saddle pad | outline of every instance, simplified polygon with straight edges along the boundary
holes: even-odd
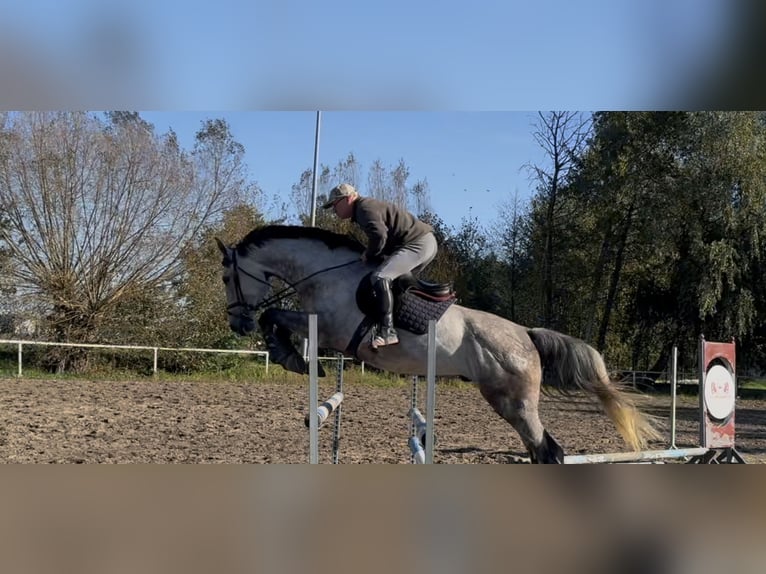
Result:
[[[394,322],[395,326],[406,330],[418,335],[427,333],[429,319],[438,320],[444,313],[455,301],[455,297],[442,301],[425,300],[408,291],[406,291],[398,297],[397,305],[394,315]]]

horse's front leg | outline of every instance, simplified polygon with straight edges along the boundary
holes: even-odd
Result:
[[[259,319],[259,324],[270,355],[270,359],[289,371],[301,374],[308,374],[308,367],[302,355],[295,348],[290,339],[291,334],[295,333],[305,338],[308,333],[308,314],[303,312],[276,309],[272,308],[263,312]],[[322,366],[318,363],[318,375],[324,377],[325,373]]]

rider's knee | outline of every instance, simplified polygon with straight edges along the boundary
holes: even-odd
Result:
[[[371,283],[374,285],[381,281],[386,280],[384,281],[392,282],[394,278],[389,276],[389,275],[382,272],[378,270],[373,272],[370,276]]]

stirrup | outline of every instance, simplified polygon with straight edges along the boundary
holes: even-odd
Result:
[[[394,345],[399,343],[398,335],[394,329],[382,329],[374,333],[371,342],[371,348],[376,349],[382,346]]]

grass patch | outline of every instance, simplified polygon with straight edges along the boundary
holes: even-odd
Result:
[[[266,364],[263,357],[228,355],[212,355],[181,351],[162,351],[158,357],[156,375],[154,371],[151,351],[116,350],[94,350],[88,353],[88,360],[80,363],[81,370],[54,371],[55,361],[46,360],[49,350],[32,347],[24,350],[22,378],[41,380],[169,381],[258,383],[263,382],[286,384],[305,384],[309,377],[289,372],[278,365],[270,364],[267,373]],[[408,375],[398,375],[368,367],[363,371],[360,363],[347,361],[344,364],[344,383],[382,388],[402,388],[410,385],[412,378]],[[0,378],[16,378],[18,371],[18,359],[15,349],[1,348],[0,353]],[[324,384],[336,381],[338,364],[336,360],[321,360],[320,364],[327,375],[319,381]],[[439,385],[455,388],[467,388],[473,385],[454,378],[438,378]],[[425,377],[421,377],[421,385],[425,388]]]
[[[738,378],[739,388],[746,389],[761,390],[766,391],[766,380],[760,379],[750,379]]]
[[[287,371],[280,366],[271,364],[267,373],[264,361],[243,358],[239,360],[231,360],[214,365],[208,365],[207,369],[177,368],[171,371],[164,370],[159,363],[156,376],[152,373],[151,366],[142,365],[138,368],[133,369],[125,367],[117,368],[101,365],[82,372],[62,372],[58,373],[29,364],[24,364],[22,378],[38,380],[93,380],[116,381],[183,381],[221,383],[233,382],[240,383],[256,383],[263,382],[285,384],[306,384],[308,377]],[[401,388],[411,385],[411,376],[394,374],[367,367],[363,373],[360,365],[346,362],[343,375],[344,384],[368,386],[382,388]],[[18,366],[14,357],[1,357],[0,362],[0,378],[16,378]],[[320,383],[335,382],[337,375],[337,363],[333,361],[321,361],[327,375],[320,379]],[[454,388],[468,388],[474,385],[457,379],[441,378],[436,380],[440,386],[448,386]],[[420,384],[425,388],[425,377],[421,377]]]

